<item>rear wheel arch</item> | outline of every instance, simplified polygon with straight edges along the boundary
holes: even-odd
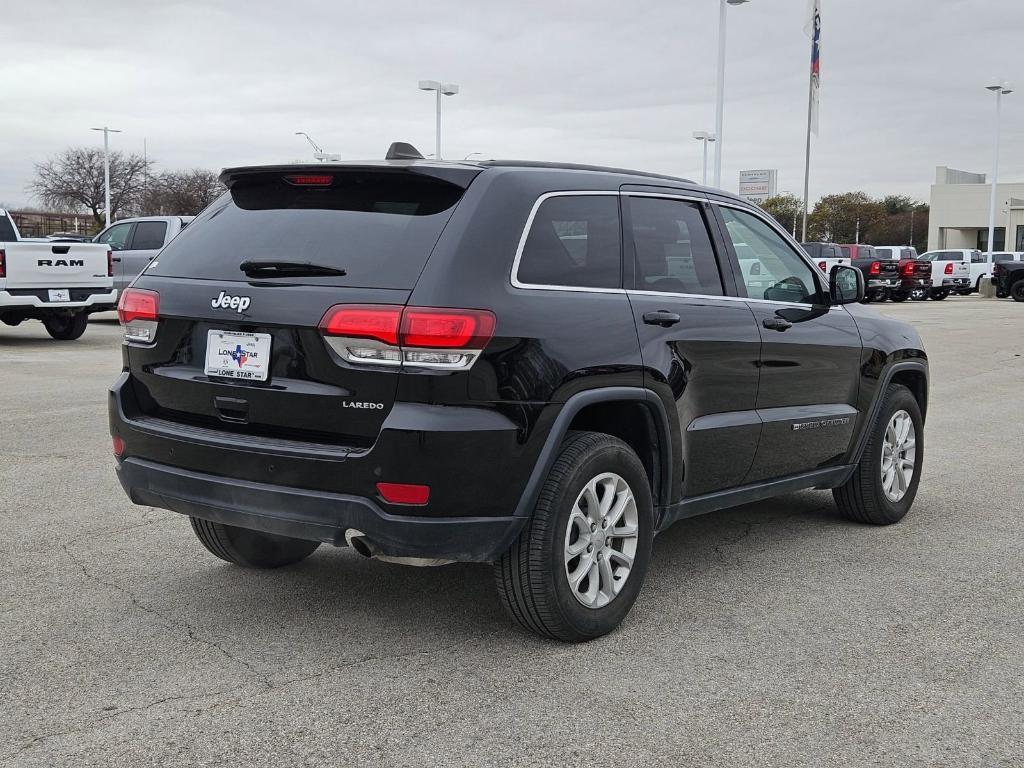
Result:
[[[669,503],[674,474],[673,433],[664,405],[655,393],[643,387],[607,387],[583,391],[572,396],[564,403],[547,436],[515,512],[516,516],[528,517],[531,513],[544,482],[564,440],[571,430],[581,430],[609,434],[623,440],[637,453],[645,467],[651,484],[652,497],[656,506]]]

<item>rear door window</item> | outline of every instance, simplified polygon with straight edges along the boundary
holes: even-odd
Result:
[[[167,226],[166,222],[154,221],[145,221],[137,223],[132,237],[131,250],[157,250],[163,247],[164,240],[166,235]]]
[[[355,287],[412,288],[465,189],[457,184],[412,172],[357,169],[305,175],[278,171],[241,176],[223,195],[168,244],[147,274],[237,281],[246,279],[239,265],[246,261],[279,261],[302,262],[344,270],[344,276],[302,278],[310,281]]]
[[[537,209],[520,257],[516,274],[519,283],[526,285],[601,288],[621,288],[621,243],[618,198],[616,194],[598,195],[560,195],[546,198]]]
[[[634,260],[635,289],[640,290],[713,296],[722,296],[724,291],[717,260],[703,214],[698,204],[672,199],[626,196],[629,207]]]

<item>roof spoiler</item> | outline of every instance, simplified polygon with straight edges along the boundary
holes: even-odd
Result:
[[[424,159],[424,156],[411,144],[404,142],[393,142],[388,149],[385,156],[385,160],[409,160]]]

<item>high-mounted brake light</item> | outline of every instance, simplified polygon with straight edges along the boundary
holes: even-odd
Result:
[[[953,264],[952,262],[948,262],[945,267],[944,272],[947,275],[952,275],[953,273]]]
[[[6,278],[6,255],[4,250],[0,248],[0,278]]]
[[[107,277],[114,277],[114,270],[113,253],[111,249],[108,249],[107,254]]]
[[[127,288],[121,295],[118,304],[118,317],[123,327],[123,334],[125,342],[150,343],[154,340],[159,318],[159,294],[155,291],[133,288]]]
[[[325,174],[293,174],[284,176],[285,181],[290,184],[297,186],[330,186],[333,182],[334,176]]]
[[[396,306],[392,305],[337,305],[328,309],[318,326],[329,344],[348,362],[456,370],[469,368],[493,336],[496,324],[495,315],[488,310]]]
[[[881,266],[880,262],[876,261],[870,265],[869,270],[869,275],[880,275],[881,271]]]

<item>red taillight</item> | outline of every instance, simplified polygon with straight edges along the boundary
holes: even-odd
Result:
[[[292,185],[301,186],[330,186],[333,182],[333,176],[322,174],[293,174],[284,177],[285,181]]]
[[[136,320],[147,320],[154,321],[158,319],[159,305],[159,294],[154,291],[132,288],[128,288],[122,293],[118,303],[118,316],[122,325],[127,325]]]
[[[407,347],[430,348],[482,349],[493,336],[495,325],[495,316],[491,312],[484,310],[468,310],[409,307],[403,312],[400,336],[401,345]]]
[[[901,275],[905,277],[909,277],[913,276],[914,270],[914,262],[908,262],[900,266],[900,271]]]
[[[325,335],[359,339],[369,339],[379,341],[389,345],[397,345],[402,312],[402,307],[390,305],[339,305],[328,309],[319,325],[320,329]]]
[[[954,263],[950,262],[945,265],[944,273],[947,275],[952,275],[954,270],[953,264]]]
[[[318,326],[331,345],[346,361],[365,364],[373,363],[392,366],[403,365],[452,370],[469,368],[493,336],[496,324],[495,314],[486,310],[419,307],[403,307],[391,305],[337,305],[328,309]]]
[[[4,250],[0,248],[0,278],[6,278],[6,255]]]
[[[385,501],[392,504],[423,505],[429,501],[430,486],[414,484],[393,483],[377,482],[376,487],[378,492]]]
[[[121,437],[114,435],[112,438],[112,446],[115,457],[119,458],[123,455],[125,448],[125,443]]]
[[[827,264],[826,261],[820,261],[818,265],[820,270],[825,273]]]
[[[869,274],[875,276],[880,275],[881,271],[881,266],[880,262],[876,261],[870,265],[869,270]]]
[[[108,249],[107,254],[107,277],[114,277],[114,269],[113,254],[112,250]]]

